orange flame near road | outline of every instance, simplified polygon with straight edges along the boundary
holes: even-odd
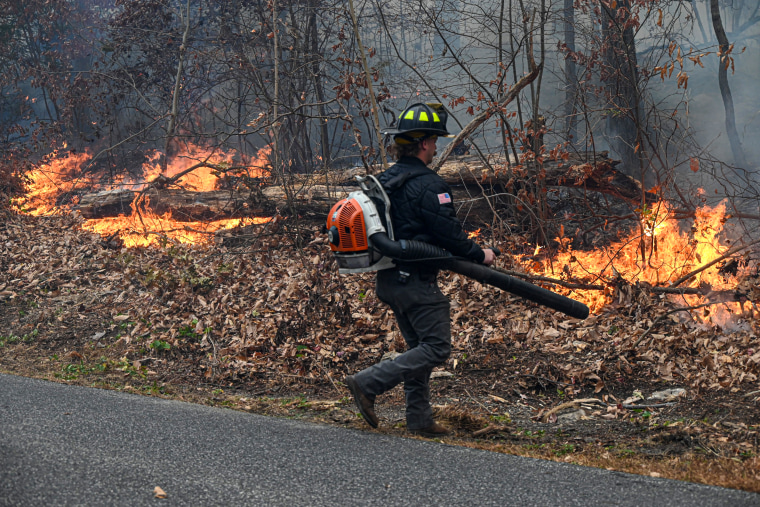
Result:
[[[122,189],[137,191],[144,189],[148,183],[160,175],[171,178],[201,162],[219,166],[244,165],[247,169],[247,175],[251,177],[263,177],[267,175],[267,158],[271,150],[269,146],[259,151],[258,158],[235,164],[230,154],[190,145],[185,152],[175,157],[168,163],[165,173],[161,171],[160,154],[153,153],[149,161],[142,166],[142,177],[140,181],[134,181],[121,177],[107,184],[101,184],[98,178],[81,174],[92,158],[90,152],[60,154],[56,152],[50,155],[40,167],[28,175],[31,182],[27,194],[13,203],[19,210],[35,216],[58,214],[68,212],[79,202],[75,193],[84,191],[91,192]],[[132,202],[132,215],[85,220],[83,228],[107,237],[118,235],[127,247],[157,245],[164,241],[194,244],[204,244],[212,240],[214,231],[270,221],[265,217],[252,217],[196,222],[178,221],[172,218],[171,213],[156,215],[146,206],[147,200],[138,204]],[[199,192],[215,190],[220,182],[212,167],[197,167],[180,178],[175,183],[186,189]]]
[[[534,274],[562,279],[569,282],[601,285],[606,286],[605,290],[564,289],[558,286],[553,289],[587,304],[594,314],[614,300],[616,279],[622,279],[632,284],[641,283],[667,287],[684,276],[720,258],[730,248],[720,243],[723,227],[727,219],[725,205],[721,203],[715,207],[705,206],[697,210],[690,230],[683,230],[679,221],[675,219],[666,203],[660,203],[642,213],[641,227],[623,239],[605,248],[586,252],[573,251],[570,238],[559,237],[555,240],[562,245],[562,250],[550,263],[524,257],[528,270]],[[713,291],[730,290],[737,286],[736,276],[718,272],[722,263],[718,262],[677,285],[681,288],[710,287]],[[714,306],[698,313],[708,313],[708,319],[715,323],[724,324],[730,319],[730,313],[742,313],[740,304],[732,302]],[[694,306],[705,301],[700,295],[678,295],[683,306]]]

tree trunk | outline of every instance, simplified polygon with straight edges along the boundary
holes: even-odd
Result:
[[[319,41],[317,25],[317,8],[316,1],[309,18],[312,55],[312,78],[314,83],[317,102],[317,109],[319,117],[319,124],[322,168],[325,170],[331,165],[331,157],[329,141],[329,135],[325,109],[324,105],[325,101],[325,97],[323,83],[323,76],[317,56],[319,54]]]
[[[179,99],[181,88],[183,70],[185,54],[187,47],[187,41],[190,30],[190,0],[187,0],[185,18],[185,28],[181,45],[179,49],[179,57],[172,99],[172,105],[169,117],[169,123],[166,136],[164,148],[164,155],[161,168],[165,171],[168,163],[168,158],[173,155],[173,139],[176,128],[179,109]]]
[[[565,59],[564,77],[565,81],[565,112],[566,116],[565,123],[567,137],[573,146],[576,142],[577,134],[576,103],[576,96],[578,92],[576,62],[571,56]],[[575,36],[573,0],[564,0],[565,45],[568,52],[575,52]]]
[[[638,137],[638,87],[637,59],[633,29],[625,23],[630,14],[630,0],[621,0],[614,11],[602,1],[603,21],[602,31],[605,43],[604,58],[605,64],[602,79],[606,84],[609,99],[607,115],[607,134],[611,152],[622,161],[621,168],[632,176],[639,167],[637,151]],[[617,13],[627,13],[619,17]]]
[[[348,0],[351,18],[352,17],[354,33],[359,50],[362,64],[365,75],[371,107],[371,112],[381,160],[384,168],[388,168],[388,162],[382,135],[380,131],[379,115],[379,111],[376,100],[372,83],[373,78],[370,71],[364,47],[360,35],[357,18],[355,12],[353,0]]]
[[[736,127],[734,107],[732,96],[727,77],[727,70],[729,63],[729,42],[722,23],[719,9],[718,0],[710,0],[710,7],[712,20],[715,33],[719,42],[721,59],[719,65],[719,70],[718,74],[720,90],[724,105],[725,111],[725,121],[726,129],[736,165],[746,168],[747,162]]]

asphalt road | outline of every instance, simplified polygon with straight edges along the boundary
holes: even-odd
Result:
[[[163,505],[330,506],[380,505],[385,506],[467,505],[530,506],[760,506],[760,495],[738,491],[460,448],[434,442],[391,437],[373,433],[305,423],[111,391],[71,386],[0,374],[0,505],[23,506],[78,505],[117,506]],[[153,497],[156,485],[166,492],[165,500]]]

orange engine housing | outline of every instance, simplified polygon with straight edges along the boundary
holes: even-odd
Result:
[[[326,227],[329,244],[341,274],[372,272],[396,267],[393,259],[384,255],[371,239],[380,233],[392,240],[393,236],[388,210],[390,202],[379,182],[372,176],[360,179],[361,190],[353,191],[344,199],[334,205],[327,216]],[[378,206],[386,213],[383,217],[378,210]]]
[[[368,243],[363,210],[358,201],[353,198],[348,198],[340,201],[333,206],[328,215],[327,223],[327,227],[330,238],[330,247],[333,252],[363,252],[368,250]]]

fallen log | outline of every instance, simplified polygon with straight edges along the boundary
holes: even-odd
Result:
[[[544,160],[540,167],[545,172],[545,182],[547,186],[583,189],[608,194],[632,203],[640,203],[643,195],[641,182],[615,169],[620,161],[608,158],[608,152],[588,153],[570,154],[566,160]],[[515,184],[519,184],[526,177],[517,175],[516,171],[512,171],[503,157],[484,163],[478,159],[468,158],[451,159],[440,168],[439,173],[450,185],[476,185],[489,186],[498,185],[506,187]],[[647,202],[656,202],[659,196],[652,192],[645,192]],[[526,170],[536,172],[539,167],[534,165]],[[526,171],[521,169],[521,173]]]
[[[203,192],[197,192],[178,189],[152,189],[147,190],[141,208],[146,208],[159,216],[170,211],[174,219],[181,221],[197,221],[248,216],[267,213],[267,206],[261,203],[259,199],[253,198],[250,192],[223,190]],[[83,195],[75,208],[84,218],[91,219],[132,214],[132,201],[140,192],[124,189],[115,190]]]
[[[642,186],[639,181],[619,171],[615,168],[621,161],[608,158],[608,152],[595,152],[572,153],[564,160],[544,160],[540,168],[545,172],[546,186],[555,187],[576,188],[608,194],[632,203],[640,203],[642,196]],[[519,184],[526,179],[513,170],[515,162],[511,160],[511,168],[504,157],[493,157],[486,163],[474,156],[450,157],[438,172],[448,184],[454,187],[475,187],[474,193],[479,193],[479,187],[507,186],[514,183]],[[328,180],[338,184],[353,184],[355,176],[365,174],[364,168],[357,167],[331,174]],[[326,177],[322,175],[298,178],[294,179],[295,186],[308,186],[309,182],[324,184]],[[647,202],[655,202],[659,197],[654,192],[645,192]],[[533,168],[528,168],[525,172],[538,170],[534,163]],[[372,167],[373,171],[379,171],[380,167]]]
[[[175,188],[152,187],[144,192],[148,209],[160,215],[170,210],[175,220],[192,221],[259,215],[271,216],[277,209],[286,210],[290,200],[302,211],[326,213],[334,203],[358,188],[354,177],[365,173],[365,169],[356,167],[347,170],[303,175],[288,175],[288,185],[272,185],[251,191],[227,190],[196,192]],[[586,189],[607,194],[634,203],[640,202],[642,193],[640,182],[614,169],[619,162],[608,158],[606,152],[574,154],[565,160],[543,162],[545,180],[548,186]],[[475,197],[492,195],[522,181],[503,161],[495,158],[487,164],[473,157],[451,157],[438,172],[453,189],[455,200],[461,201]],[[131,203],[140,192],[122,189],[83,195],[75,208],[87,219],[131,214]],[[656,195],[649,193],[646,201],[655,199]]]
[[[546,174],[546,183],[550,186],[585,189],[608,194],[632,202],[640,202],[642,194],[642,186],[637,180],[615,169],[620,161],[608,158],[608,152],[588,153],[571,154],[566,160],[547,160],[543,162],[542,167]],[[521,181],[507,167],[504,158],[495,158],[486,163],[473,156],[451,157],[437,173],[452,187],[473,187],[477,190],[479,186],[489,187]],[[329,197],[332,188],[339,194],[345,190],[350,191],[356,189],[355,177],[367,173],[361,166],[345,170],[331,172],[327,177],[323,174],[301,175],[290,176],[290,185],[293,195],[302,200],[319,200]],[[280,185],[264,188],[264,195],[279,199],[287,195]],[[656,199],[656,195],[649,192],[646,199]]]

